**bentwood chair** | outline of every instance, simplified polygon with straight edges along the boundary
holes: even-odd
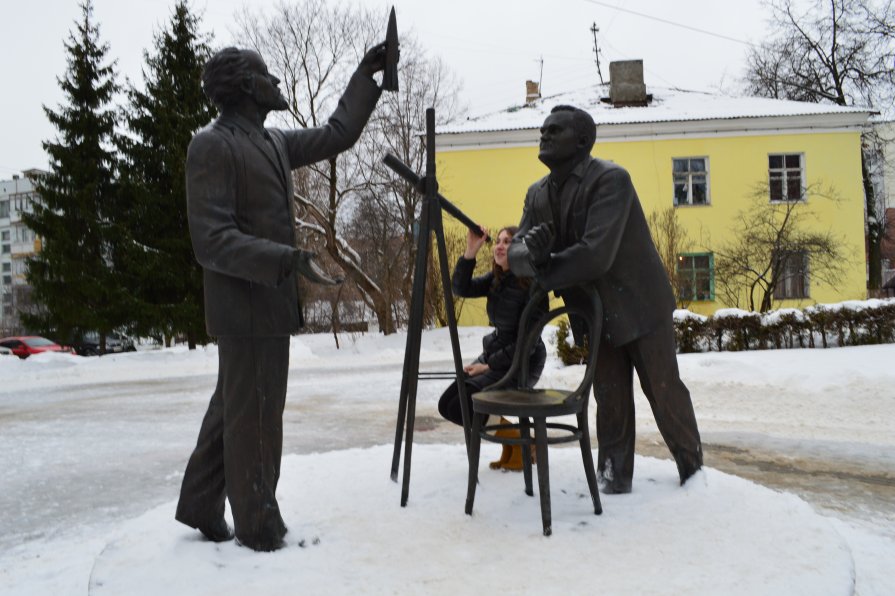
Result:
[[[510,371],[499,381],[472,396],[473,407],[466,514],[471,515],[477,486],[481,440],[507,445],[522,445],[523,454],[525,493],[533,497],[531,447],[535,449],[543,532],[546,537],[552,534],[552,526],[549,475],[548,445],[575,441],[579,442],[587,482],[596,516],[602,513],[588,430],[588,404],[595,373],[598,346],[602,322],[602,304],[596,289],[584,287],[589,300],[586,308],[560,307],[545,313],[531,325],[529,320],[546,297],[546,291],[540,288],[536,289],[522,316],[516,349]],[[588,322],[590,346],[583,378],[575,390],[527,388],[529,356],[545,325],[557,317],[569,313],[580,316]],[[490,415],[519,418],[519,424],[485,424]],[[577,426],[548,421],[551,417],[576,415]],[[495,430],[519,429],[520,437],[496,436]]]

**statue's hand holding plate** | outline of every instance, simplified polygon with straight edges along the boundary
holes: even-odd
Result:
[[[301,275],[313,283],[332,286],[340,285],[345,280],[341,277],[331,278],[322,270],[316,262],[316,252],[298,249],[293,253],[293,271]]]

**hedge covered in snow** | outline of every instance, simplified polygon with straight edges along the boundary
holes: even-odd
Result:
[[[801,309],[788,308],[762,313],[732,309],[720,309],[708,318],[686,310],[675,310],[674,315],[675,332],[679,351],[683,353],[706,351],[736,351],[756,349],[806,348],[891,343],[895,341],[895,299],[872,299],[864,301],[849,301],[833,304],[820,304]]]
[[[786,308],[764,313],[760,313],[731,308],[718,310],[710,318],[687,310],[674,310],[674,325],[678,351],[682,353],[713,351],[736,351],[762,349],[810,348],[890,343],[895,343],[895,299],[871,299],[863,301],[849,301],[833,304],[820,304],[801,309]],[[583,363],[587,350],[573,345],[567,323],[561,320],[556,338],[557,353],[566,365]]]

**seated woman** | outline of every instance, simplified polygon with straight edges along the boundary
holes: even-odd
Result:
[[[472,278],[477,254],[484,243],[487,233],[480,237],[468,231],[466,252],[458,261],[453,272],[452,285],[455,295],[466,298],[487,297],[486,308],[490,324],[496,329],[483,338],[483,351],[474,362],[464,368],[467,375],[465,382],[468,397],[501,379],[511,366],[514,354],[521,315],[528,301],[530,280],[516,277],[509,269],[507,251],[517,227],[512,226],[500,229],[493,247],[492,270],[483,276]],[[439,399],[438,409],[441,415],[450,421],[462,426],[462,419],[459,392],[454,381]],[[490,463],[492,469],[522,470],[522,447],[505,445],[500,460]],[[546,360],[546,350],[543,341],[539,340],[532,351],[529,363],[530,386],[534,385],[539,378]],[[498,431],[498,433],[514,433],[518,437],[518,431]],[[471,398],[468,412],[472,412]]]

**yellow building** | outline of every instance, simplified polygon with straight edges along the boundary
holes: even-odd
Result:
[[[870,116],[869,110],[756,98],[739,98],[650,87],[651,94],[625,106],[604,97],[616,95],[608,84],[532,101],[524,106],[438,128],[436,140],[438,176],[442,193],[473,219],[493,229],[519,221],[527,187],[549,172],[537,159],[540,126],[553,107],[564,103],[589,111],[597,124],[597,141],[592,155],[618,163],[629,171],[646,214],[673,208],[690,242],[679,258],[679,273],[689,309],[706,315],[725,307],[749,308],[744,297],[733,303],[716,290],[714,252],[737,236],[737,215],[746,210],[796,202],[807,215],[802,226],[834,233],[845,262],[845,273],[835,288],[811,278],[811,257],[787,275],[774,300],[774,308],[866,298],[866,274],[864,240],[864,199],[861,174],[860,135]],[[465,304],[461,316],[462,324],[486,324],[483,304]]]

